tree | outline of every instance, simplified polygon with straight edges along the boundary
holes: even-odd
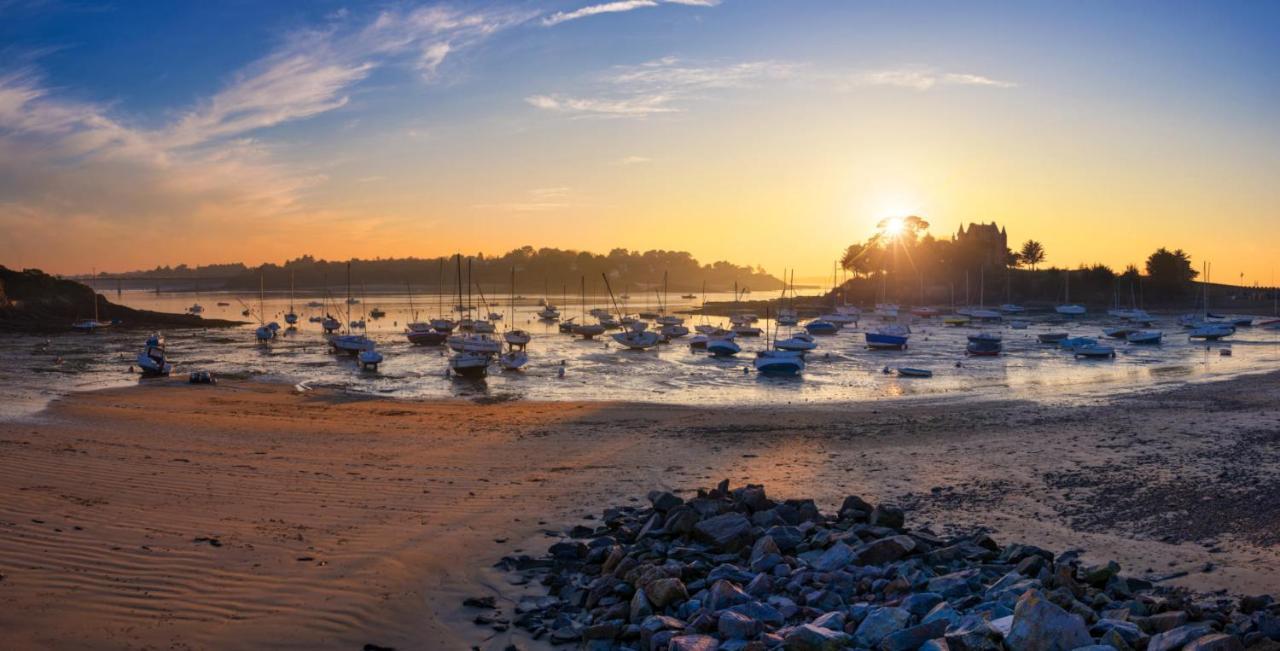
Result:
[[[1044,261],[1045,257],[1045,251],[1043,245],[1037,241],[1033,240],[1028,240],[1023,244],[1019,253],[1017,254],[1020,261],[1035,270],[1038,264]]]
[[[1146,262],[1146,269],[1152,290],[1164,298],[1174,297],[1186,291],[1194,279],[1198,276],[1198,272],[1192,268],[1189,254],[1180,249],[1172,251],[1162,247],[1149,256]]]

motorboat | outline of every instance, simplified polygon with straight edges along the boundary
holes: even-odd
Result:
[[[773,376],[797,376],[805,370],[805,361],[803,355],[798,352],[775,350],[757,351],[754,366],[759,374]]]
[[[531,334],[525,330],[519,329],[513,329],[504,333],[503,338],[510,346],[521,347],[526,346],[531,340]]]
[[[609,314],[606,314],[598,318],[598,323],[607,330],[615,330],[621,328],[622,326],[621,322]]]
[[[422,345],[435,346],[444,343],[448,336],[447,332],[434,329],[430,323],[422,322],[415,322],[407,325],[405,332],[407,338],[410,343],[416,345]]]
[[[1132,344],[1160,344],[1163,336],[1163,332],[1156,330],[1141,330],[1132,332],[1125,336],[1127,341]]]
[[[1190,339],[1213,340],[1217,340],[1234,334],[1236,330],[1234,326],[1223,324],[1206,323],[1192,329],[1188,334]]]
[[[774,348],[780,350],[806,352],[816,348],[817,344],[814,340],[813,336],[807,333],[796,333],[785,339],[774,341]]]
[[[810,321],[804,325],[804,329],[811,335],[834,335],[841,329],[840,325],[830,321],[819,318]]]
[[[472,352],[460,352],[450,357],[449,368],[455,375],[475,379],[482,378],[487,375],[487,369],[491,359],[490,355]]]
[[[152,334],[145,342],[143,349],[138,353],[137,364],[144,377],[153,377],[168,376],[172,369],[172,364],[166,361],[166,351],[164,338],[158,334]]]
[[[661,342],[662,337],[656,332],[640,329],[632,329],[611,335],[613,340],[626,348],[634,350],[643,350],[655,347]]]
[[[865,333],[866,344],[868,348],[879,350],[902,350],[907,347],[910,330],[905,326],[898,324],[884,325],[876,331]]]
[[[968,355],[979,356],[993,356],[998,355],[1003,351],[1002,337],[994,333],[983,332],[967,336],[966,352]]]
[[[706,349],[711,356],[720,357],[730,357],[735,355],[741,351],[741,347],[731,339],[713,339],[708,340],[706,344]]]
[[[1103,332],[1106,337],[1118,339],[1126,339],[1130,333],[1139,331],[1137,328],[1128,326],[1121,326],[1119,327],[1112,327],[1104,328]]]
[[[501,350],[501,343],[485,334],[454,334],[447,338],[448,347],[455,352],[461,352],[476,353],[488,355],[497,355]]]
[[[670,341],[669,340],[686,336],[691,332],[688,328],[679,324],[670,324],[668,325],[664,325],[659,331],[663,339]]]
[[[596,324],[575,324],[571,326],[571,333],[581,337],[585,340],[590,340],[597,336],[602,335],[605,331],[604,325]]]
[[[929,378],[933,377],[933,373],[931,370],[908,367],[898,367],[896,370],[898,376],[902,377],[919,378]]]

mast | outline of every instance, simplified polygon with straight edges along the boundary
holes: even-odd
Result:
[[[457,296],[458,304],[461,305],[462,301],[462,275],[460,259],[460,253],[455,254],[456,264]]]
[[[467,318],[472,318],[471,311],[472,313],[472,296],[471,292],[473,280],[472,271],[472,260],[470,256],[468,259],[467,276],[467,293],[466,314]]]
[[[444,258],[439,258],[439,268],[437,288],[438,318],[444,319],[443,302],[443,286]]]
[[[586,309],[585,286],[585,274],[581,278],[581,310],[582,322],[585,326],[586,320]]]
[[[291,270],[290,292],[290,296],[289,313],[293,314],[294,310],[294,291],[295,281],[294,275],[295,271]]]
[[[264,282],[262,273],[260,270],[260,285],[259,308],[259,319],[260,323],[265,323],[265,313],[263,305]],[[95,321],[96,319],[96,311],[95,313]],[[95,307],[96,305],[96,299],[95,301]]]
[[[350,326],[351,318],[351,297],[351,261],[349,260],[347,264],[347,288],[346,311],[346,323],[344,324],[347,334],[351,334]]]
[[[511,272],[511,286],[510,297],[509,314],[507,315],[508,321],[508,330],[513,329],[512,321],[515,317],[514,300],[515,302],[515,268],[513,265]]]

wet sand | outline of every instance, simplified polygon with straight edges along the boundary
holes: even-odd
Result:
[[[987,526],[1001,542],[1024,541],[1057,550],[1081,548],[1087,559],[1118,559],[1128,572],[1205,590],[1275,591],[1280,584],[1280,503],[1273,499],[1280,482],[1280,373],[1193,386],[1082,407],[1053,407],[1017,402],[929,405],[883,402],[800,408],[704,408],[622,403],[418,402],[358,398],[254,382],[194,388],[176,381],[72,395],[30,421],[0,423],[0,644],[6,648],[359,648],[367,642],[406,649],[501,648],[511,638],[470,624],[460,604],[463,597],[516,592],[490,565],[515,550],[538,553],[554,540],[544,530],[564,528],[654,488],[690,489],[719,481],[765,483],[773,493],[813,496],[832,509],[846,493],[910,506],[909,520],[942,529]]]

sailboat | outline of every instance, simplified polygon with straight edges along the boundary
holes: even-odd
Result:
[[[788,295],[788,290],[787,273],[784,268],[784,279],[782,291],[779,301],[779,309],[777,315],[776,322],[780,325],[790,327],[795,327],[798,323],[798,313],[794,306],[794,287],[791,287],[791,305],[784,305]],[[793,280],[794,270],[792,270],[792,278]]]
[[[802,352],[779,350],[770,347],[758,352],[753,364],[759,374],[773,376],[796,376],[803,372],[805,365],[804,356]],[[766,327],[768,322],[768,308],[766,308]]]
[[[91,333],[96,331],[97,329],[106,325],[99,320],[98,307],[98,295],[96,291],[93,291],[93,303],[94,317],[90,319],[77,320],[70,326],[75,330],[82,332]]]
[[[260,325],[255,331],[255,338],[260,343],[268,342],[274,338],[278,325],[273,323],[269,324],[264,323],[264,317],[263,296],[264,290],[263,283],[264,283],[262,274],[260,273],[259,309],[258,314]],[[271,325],[276,325],[276,328],[272,328]]]
[[[1068,268],[1065,272],[1065,303],[1055,307],[1055,311],[1059,314],[1066,316],[1079,316],[1085,314],[1087,310],[1084,306],[1070,303],[1070,282],[1071,272]]]
[[[168,363],[166,359],[164,338],[156,332],[148,337],[141,352],[137,355],[137,363],[143,377],[153,377],[168,376],[172,369],[172,364]]]
[[[598,323],[594,324],[586,323],[587,309],[586,305],[585,284],[585,275],[581,279],[581,287],[582,313],[581,311],[582,322],[572,325],[570,330],[572,334],[582,337],[585,340],[590,340],[597,336],[602,335],[605,331],[604,326]]]
[[[414,305],[411,284],[406,281],[406,285],[412,320],[406,327],[405,333],[409,342],[414,345],[424,345],[435,346],[444,343],[447,337],[447,331],[436,330],[430,322],[419,321],[417,309]]]
[[[347,325],[345,333],[330,338],[329,342],[334,351],[358,356],[360,352],[373,348],[372,341],[364,334],[355,334],[352,329],[351,306],[360,302],[352,299],[351,292],[351,263],[347,262],[347,284],[346,317]]]
[[[480,354],[486,356],[486,366],[490,357],[501,352],[501,344],[498,340],[490,338],[487,334],[481,333],[464,334],[464,331],[448,336],[447,343],[450,349],[460,354]],[[456,258],[457,266],[457,295],[458,305],[462,307],[462,274],[459,254]],[[461,323],[458,329],[463,331],[467,330]]]
[[[551,302],[549,296],[549,290],[544,277],[544,297],[540,302],[542,306],[537,313],[538,318],[544,321],[554,321],[560,319],[560,312]]]
[[[515,315],[515,268],[513,267],[511,271],[511,290],[509,307],[512,317],[507,323],[512,325],[504,335],[504,339],[510,346],[524,348],[531,340],[531,334],[523,329],[518,329],[514,327]]]
[[[662,338],[658,333],[647,330],[648,325],[645,321],[635,320],[622,332],[611,335],[614,341],[631,350],[645,350],[658,346]],[[621,312],[614,297],[607,275],[602,273],[605,284],[615,309]]]
[[[760,336],[762,332],[760,328],[752,325],[757,319],[753,313],[739,311],[738,306],[741,295],[739,291],[737,282],[735,280],[734,287],[734,297],[735,313],[730,317],[731,327],[731,331],[736,335],[746,337],[755,337]]]
[[[1234,325],[1221,321],[1210,321],[1211,315],[1208,310],[1209,290],[1211,266],[1205,262],[1204,272],[1202,312],[1198,321],[1189,324],[1192,329],[1188,334],[1190,339],[1198,339],[1212,341],[1218,340],[1234,334],[1236,329]]]
[[[293,326],[298,322],[298,316],[294,309],[294,294],[295,290],[294,273],[291,269],[290,278],[290,295],[289,308],[288,312],[284,315],[284,319],[288,325]]]

